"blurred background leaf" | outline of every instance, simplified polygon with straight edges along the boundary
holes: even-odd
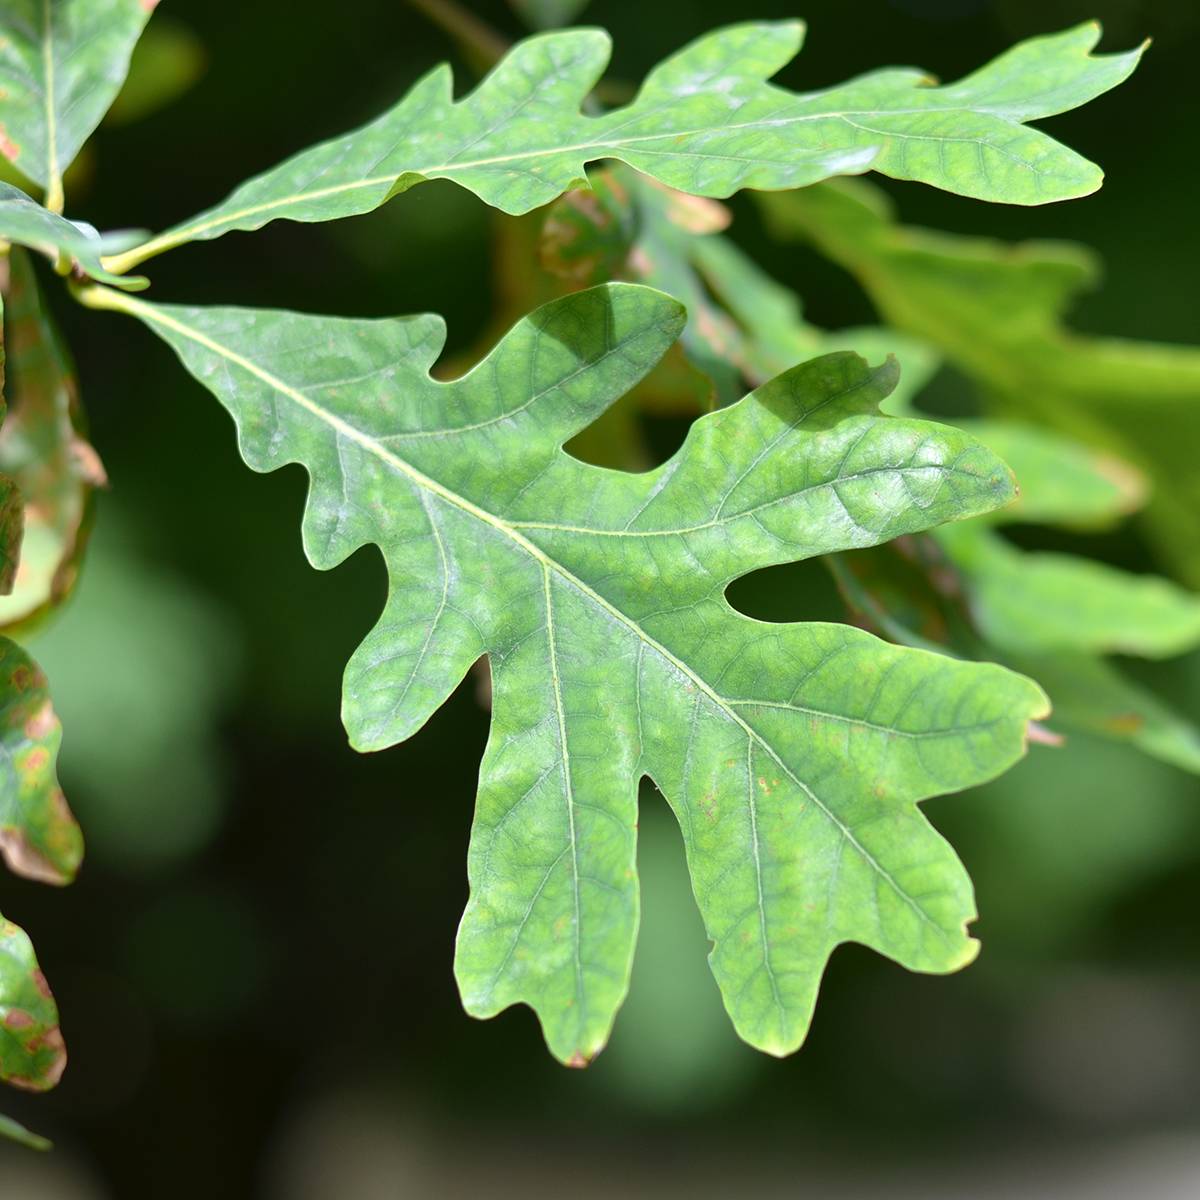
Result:
[[[60,767],[88,832],[90,857],[116,871],[154,871],[178,865],[202,850],[216,836],[227,801],[229,768],[215,735],[217,722],[235,693],[240,655],[236,628],[222,607],[171,572],[143,564],[122,528],[119,510],[111,510],[91,552],[79,599],[50,631],[35,640],[35,650],[52,683],[57,710],[70,730]]]

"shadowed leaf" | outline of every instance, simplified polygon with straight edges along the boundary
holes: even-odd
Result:
[[[102,235],[86,223],[67,220],[32,200],[20,189],[8,183],[0,182],[0,239],[34,249],[55,261],[64,255],[69,265],[72,259],[87,276],[130,290],[141,290],[149,283],[144,277],[118,276],[108,271],[101,263],[101,254],[115,251],[129,242],[126,234]]]
[[[53,1143],[47,1139],[30,1131],[18,1122],[4,1115],[0,1115],[0,1137],[16,1142],[30,1149],[42,1152],[47,1151],[53,1148]]]
[[[903,367],[897,388],[885,401],[889,412],[900,413],[937,367],[937,355],[918,340],[879,326],[828,332],[804,322],[799,297],[767,274],[720,231],[730,223],[730,212],[721,204],[671,190],[628,167],[593,172],[591,189],[570,191],[549,208],[540,251],[542,265],[566,281],[596,283],[611,279],[634,279],[669,293],[685,304],[689,317],[680,341],[690,361],[715,382],[719,403],[730,404],[750,386],[758,385],[802,361],[836,349],[851,349],[872,361],[896,352]]]

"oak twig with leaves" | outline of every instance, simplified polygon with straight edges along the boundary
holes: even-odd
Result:
[[[449,67],[437,67],[373,123],[295,155],[160,235],[106,234],[65,215],[63,174],[117,94],[151,5],[135,0],[0,0],[0,149],[20,176],[0,189],[0,237],[13,244],[6,294],[9,348],[22,354],[11,414],[0,432],[11,600],[0,603],[18,640],[65,602],[78,570],[103,469],[89,444],[67,357],[47,316],[24,247],[48,258],[84,306],[134,316],[161,337],[235,418],[242,457],[256,471],[302,462],[311,480],[302,538],[311,563],[327,570],[367,542],[381,547],[391,582],[385,611],[346,668],[342,716],[355,748],[377,751],[415,734],[484,654],[492,667],[493,709],[468,857],[471,896],[459,932],[455,969],[467,1012],[486,1017],[520,1001],[537,1010],[551,1052],[581,1067],[602,1050],[627,989],[638,927],[637,792],[643,776],[663,790],[683,829],[694,891],[714,946],[709,960],[739,1035],[773,1055],[793,1052],[806,1035],[825,962],[839,942],[860,941],[916,971],[952,972],[974,957],[972,885],[955,853],[918,811],[919,800],[988,781],[1014,763],[1050,708],[1040,684],[1002,665],[1106,671],[1105,652],[1171,653],[1200,636],[1195,600],[1167,584],[1087,575],[1096,603],[1086,628],[1046,642],[1048,596],[1077,588],[1090,567],[1015,559],[985,523],[1018,496],[1003,437],[920,419],[910,405],[946,347],[916,320],[832,335],[804,324],[797,300],[723,237],[721,198],[751,187],[801,211],[824,180],[873,170],[984,200],[1033,205],[1086,195],[1100,185],[1100,169],[1028,123],[1082,104],[1126,79],[1141,52],[1095,56],[1096,25],[1022,43],[958,83],[937,85],[921,71],[888,67],[818,93],[796,94],[766,82],[801,48],[800,22],[749,22],[709,33],[653,69],[631,103],[605,111],[598,96],[610,41],[601,29],[551,30],[516,43],[467,97],[454,101]],[[548,301],[504,314],[504,336],[460,379],[431,378],[446,331],[437,315],[375,320],[147,302],[131,294],[149,283],[127,272],[174,247],[279,220],[326,221],[365,212],[432,178],[450,179],[512,218],[550,204],[541,259],[555,274]],[[860,554],[890,554],[933,528],[964,599],[969,649],[919,635],[883,603],[877,634],[845,623],[766,624],[736,613],[724,596],[731,582],[762,567],[827,554],[849,588]],[[4,659],[3,849],[10,866],[40,880],[67,882],[82,846],[52,773],[59,730],[38,668],[10,641]],[[63,1068],[54,1010],[24,935],[10,926],[14,952],[0,964],[4,1078],[49,1087]],[[657,390],[697,416],[680,451],[651,464],[620,440],[636,427],[636,398]],[[1149,641],[1111,616],[1136,595]],[[574,5],[518,4],[540,28]],[[1121,486],[1094,510],[1103,518],[1134,506]],[[21,549],[21,492],[32,518]],[[421,4],[435,18],[456,6]],[[500,43],[474,38],[484,57]]]

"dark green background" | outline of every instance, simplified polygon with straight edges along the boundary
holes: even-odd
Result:
[[[449,1137],[528,1140],[579,1160],[595,1154],[685,1160],[697,1146],[734,1164],[774,1154],[780,1161],[953,1154],[980,1147],[1102,1138],[1125,1128],[1189,1127],[1200,1114],[1200,1083],[1175,1106],[1105,1123],[1067,1117],[1023,1091],[1007,1066],[1010,1041],[1043,981],[1071,971],[1147,971],[1189,982],[1200,967],[1200,846],[1108,893],[1093,911],[1062,917],[1048,866],[1004,849],[981,799],[969,796],[926,806],[978,873],[985,953],[978,965],[951,979],[918,978],[856,947],[835,954],[809,1043],[793,1060],[755,1064],[748,1079],[694,1110],[648,1112],[635,1097],[554,1065],[525,1009],[480,1025],[461,1014],[450,970],[455,929],[466,895],[465,854],[477,765],[488,727],[468,683],[412,742],[366,758],[348,750],[338,717],[341,666],[380,610],[386,582],[379,554],[367,549],[327,576],[306,566],[298,532],[306,479],[296,466],[261,478],[240,464],[229,418],[146,330],[116,316],[74,310],[55,288],[55,304],[77,358],[96,443],[114,483],[101,508],[117,504],[147,559],[174,568],[235,613],[247,651],[240,694],[223,730],[231,765],[232,805],[220,835],[200,858],[162,877],[133,879],[92,864],[62,893],[4,877],[0,908],[30,931],[60,1002],[72,1062],[61,1090],[43,1099],[4,1095],[6,1109],[92,1163],[117,1197],[229,1198],[260,1194],[264,1153],[305,1098],[341,1084],[370,1085]],[[803,15],[810,25],[807,47],[779,81],[812,89],[884,64],[917,64],[952,80],[1017,40],[1101,14],[1111,27],[1101,47],[1120,50],[1151,34],[1158,40],[1128,85],[1043,127],[1104,166],[1108,182],[1097,196],[1037,210],[992,206],[886,181],[907,222],[1005,237],[1071,237],[1098,247],[1108,263],[1107,283],[1076,310],[1081,329],[1193,343],[1200,328],[1200,241],[1195,234],[1200,8],[1189,0],[1023,0],[991,5],[925,0],[809,0],[798,13],[789,4],[595,0],[584,16],[614,34],[613,76],[632,81],[691,37],[733,19]],[[67,213],[98,225],[162,228],[222,198],[240,180],[304,146],[376,115],[435,63],[449,56],[464,88],[473,78],[446,37],[398,0],[165,0],[161,11],[190,25],[210,53],[209,73],[180,102],[134,125],[98,131],[94,180]],[[448,185],[425,185],[372,216],[330,226],[286,223],[184,248],[148,264],[155,300],[253,304],[371,317],[433,309],[448,318],[451,352],[470,344],[490,312],[489,216]],[[873,317],[857,285],[810,253],[766,244],[749,205],[736,201],[734,235],[804,297],[809,319],[834,328]],[[1104,557],[1141,569],[1150,564],[1134,530],[1095,542]],[[1070,843],[1077,807],[1053,819],[1058,792],[1047,784],[1045,839]],[[801,573],[789,602],[816,615],[826,601],[818,575]],[[1154,676],[1183,703],[1194,690],[1186,662]],[[521,29],[502,3],[473,5],[511,37]],[[1171,783],[1200,808],[1200,787],[1181,776]],[[1150,787],[1134,769],[1107,787]],[[1004,897],[1024,887],[1041,899],[1024,907]],[[1098,812],[1108,803],[1103,776],[1091,780]],[[1041,939],[1031,927],[1043,917],[1055,934]],[[988,923],[989,888],[1001,914]]]

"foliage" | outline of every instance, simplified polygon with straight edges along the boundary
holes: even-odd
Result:
[[[1058,242],[1035,242],[1017,246],[908,228],[895,223],[886,200],[876,190],[845,182],[761,200],[775,230],[782,236],[801,236],[857,275],[888,324],[931,340],[980,387],[981,398],[993,413],[1051,425],[1089,445],[1108,449],[1147,473],[1154,482],[1145,513],[1146,529],[1173,568],[1192,586],[1200,585],[1200,475],[1193,452],[1200,391],[1200,353],[1195,348],[1080,335],[1063,326],[1060,316],[1072,297],[1093,282],[1097,269],[1094,256],[1081,246]]]
[[[798,96],[763,82],[799,52],[804,27],[798,21],[730,26],[698,40],[651,71],[632,105],[600,117],[582,117],[578,109],[607,63],[610,42],[601,30],[575,30],[530,37],[513,48],[469,97],[454,104],[449,66],[436,67],[398,105],[362,129],[307,150],[240,187],[221,204],[108,262],[118,272],[178,245],[260,227],[275,218],[318,222],[370,211],[423,179],[450,178],[503,211],[520,214],[548,202],[585,178],[584,163],[604,158],[618,158],[671,186],[701,196],[726,196],[743,187],[797,188],[834,176],[874,169],[986,200],[1038,204],[1088,194],[1101,184],[1099,168],[1024,123],[1076,107],[1120,83],[1135,67],[1139,54],[1090,56],[1100,30],[1092,23],[1050,38],[1031,39],[954,86],[936,87],[923,72],[905,69],[880,70],[824,92]]]
[[[73,365],[44,301],[28,253],[17,247],[9,254],[7,299],[7,415],[0,429],[0,468],[9,474],[27,501],[20,569],[10,594],[0,599],[0,623],[9,636],[23,636],[57,611],[73,592],[92,522],[95,488],[108,485],[103,465],[89,441]]]
[[[365,543],[381,547],[391,583],[383,615],[346,667],[343,718],[355,748],[376,751],[415,734],[483,654],[491,665],[493,709],[468,860],[471,895],[459,934],[455,968],[467,1012],[486,1017],[520,1001],[537,1010],[550,1050],[567,1065],[584,1066],[603,1048],[628,985],[638,925],[637,796],[643,775],[659,785],[678,819],[723,1001],[741,1037],[771,1054],[790,1054],[805,1038],[825,961],[837,943],[857,940],[920,972],[953,971],[974,957],[972,882],[916,803],[992,779],[1017,760],[1049,709],[1042,688],[999,662],[1112,680],[1101,653],[1170,654],[1200,639],[1197,601],[1164,580],[1132,580],[1093,563],[1020,554],[994,533],[995,512],[1017,499],[1012,473],[988,439],[1025,452],[1031,476],[1055,453],[1036,433],[960,429],[918,418],[912,400],[943,354],[974,354],[880,304],[890,326],[828,333],[804,323],[798,302],[721,233],[729,214],[713,199],[757,187],[790,231],[818,237],[804,215],[825,203],[822,248],[866,274],[890,251],[885,217],[820,181],[871,169],[980,199],[1033,205],[1085,195],[1100,185],[1100,169],[1027,123],[1083,104],[1127,78],[1141,53],[1093,56],[1097,25],[1028,40],[956,84],[939,85],[917,69],[886,68],[817,93],[797,94],[765,82],[800,50],[802,24],[750,22],[709,33],[653,69],[630,105],[603,112],[593,91],[609,58],[607,34],[585,29],[541,33],[516,44],[467,97],[454,102],[449,67],[436,68],[371,124],[298,153],[162,235],[106,234],[63,216],[63,174],[119,91],[150,6],[128,0],[2,0],[0,148],[46,203],[7,183],[0,190],[0,236],[15,244],[6,289],[13,411],[0,432],[0,466],[9,471],[4,542],[15,591],[0,612],[13,636],[26,637],[71,594],[103,470],[88,441],[71,371],[22,245],[48,257],[84,306],[132,315],[157,333],[236,419],[243,458],[257,471],[302,462],[311,477],[303,544],[313,565],[330,569]],[[554,277],[540,306],[519,300],[494,348],[461,379],[431,378],[446,332],[438,316],[355,320],[278,311],[144,303],[130,294],[148,283],[125,272],[167,249],[277,220],[325,221],[369,211],[425,179],[450,179],[513,217],[551,203],[540,255]],[[3,644],[8,770],[0,790],[9,865],[55,883],[73,875],[82,846],[52,773],[59,733],[42,674],[16,642]],[[849,597],[895,644],[843,623],[753,621],[730,606],[724,589],[753,570],[827,554]],[[1104,470],[1074,447],[1076,474],[1030,490],[1025,519],[1103,520],[1137,506],[1136,472]],[[23,933],[8,926],[26,1064],[6,1075],[48,1087],[63,1069],[55,1013]],[[638,404],[697,415],[680,450],[655,466],[637,440]],[[1138,735],[1150,751],[1195,767],[1191,730],[1146,695]],[[127,115],[161,102],[170,72],[146,68],[124,94]],[[915,634],[906,620],[919,591],[933,589],[947,636]],[[580,4],[515,4],[535,26],[570,20]],[[1048,314],[1063,285],[1054,268],[1032,301]],[[1055,619],[1086,595],[1088,621]],[[616,159],[587,189],[587,163]]]
[[[0,10],[0,87],[4,89],[1,152],[31,180],[46,190],[46,207],[55,213],[63,210],[62,175],[109,108],[124,82],[133,48],[157,0],[9,0]]]

